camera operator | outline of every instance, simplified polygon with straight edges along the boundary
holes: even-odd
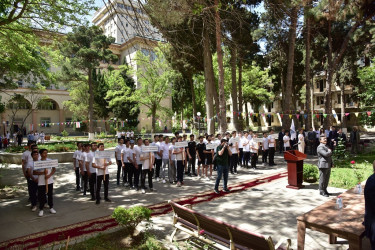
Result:
[[[228,177],[229,167],[228,163],[228,159],[232,154],[226,139],[221,139],[221,144],[217,147],[216,152],[215,160],[217,164],[217,177],[215,185],[214,192],[217,194],[221,193],[218,189],[220,181],[222,177],[222,175],[224,180],[223,187],[223,191],[226,192],[230,192],[228,188],[227,187]]]

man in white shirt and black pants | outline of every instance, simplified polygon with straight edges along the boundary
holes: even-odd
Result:
[[[96,172],[96,168],[93,167],[93,165],[95,158],[95,153],[97,149],[97,144],[98,143],[95,142],[91,143],[91,152],[87,153],[85,163],[86,161],[86,169],[88,170],[89,180],[89,188],[91,196],[91,200],[94,201],[95,201],[96,189],[96,181],[97,177]]]
[[[230,172],[233,174],[237,174],[238,155],[239,150],[237,142],[234,142],[235,137],[236,139],[236,131],[234,131],[232,132],[232,136],[229,140],[229,146],[232,153],[231,157],[230,158]]]
[[[262,144],[262,162],[264,166],[267,162],[267,160],[269,149],[269,144],[267,136],[267,133],[265,132],[263,133]]]
[[[115,149],[115,157],[118,168],[117,169],[117,186],[121,185],[120,184],[120,179],[122,166],[121,159],[121,152],[124,147],[123,142],[124,144],[124,140],[121,138],[119,139],[118,140],[118,144]],[[124,178],[122,179],[126,180],[127,179],[124,175],[126,174],[122,170]]]
[[[274,134],[274,130],[271,129],[270,134],[269,133],[267,140],[268,138],[269,154],[269,166],[273,166],[277,164],[274,163],[274,159],[275,151],[276,141],[274,137],[272,135]]]
[[[99,158],[95,157],[95,163],[93,163],[93,167],[98,169],[97,170],[97,179],[96,200],[96,204],[100,204],[101,197],[100,196],[100,191],[102,182],[104,182],[104,198],[106,202],[110,202],[112,201],[108,198],[109,178],[109,173],[108,168],[112,163],[110,159],[108,158]],[[104,151],[104,146],[103,142],[98,144],[99,151]],[[104,180],[104,176],[105,174],[105,178]]]

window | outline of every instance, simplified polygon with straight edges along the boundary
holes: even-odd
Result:
[[[48,117],[43,117],[40,119],[41,127],[50,127],[51,119]]]
[[[41,110],[56,110],[57,108],[56,102],[55,102],[51,100],[45,100],[38,103],[38,109]]]
[[[321,79],[319,82],[320,90],[319,88],[320,92],[323,92],[325,88],[325,80]]]
[[[340,104],[341,104],[341,95],[339,94],[337,94],[337,103]]]
[[[25,99],[22,99],[18,100],[12,100],[7,104],[9,105],[7,105],[9,109],[29,109],[31,108],[31,104]]]

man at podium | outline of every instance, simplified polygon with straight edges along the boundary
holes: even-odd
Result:
[[[332,150],[330,149],[326,146],[327,142],[327,138],[323,136],[324,137],[320,137],[320,144],[317,149],[318,161],[318,166],[320,175],[319,176],[319,187],[320,195],[327,197],[329,197],[329,192],[328,194],[327,188],[329,181],[331,170],[332,165],[333,167],[332,160]]]

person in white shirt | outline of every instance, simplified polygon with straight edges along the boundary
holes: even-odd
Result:
[[[250,142],[253,137],[253,131],[249,131],[247,138],[249,141]]]
[[[119,131],[118,130],[116,134],[117,136],[118,141],[121,137],[121,132]]]
[[[30,177],[28,175],[26,167],[27,165],[28,160],[31,159],[32,145],[36,145],[34,143],[30,142],[28,142],[27,145],[28,149],[27,150],[23,152],[21,159],[22,159],[22,168],[23,174],[25,178],[27,181],[28,192],[29,196],[29,201],[30,199]]]
[[[34,134],[34,139],[37,144],[39,140],[39,134],[36,130]]]
[[[170,160],[168,171],[168,175],[169,183],[177,183],[176,176],[176,155],[174,150],[174,146],[176,141],[176,139],[174,136],[171,141],[172,145],[169,146],[169,162]]]
[[[244,163],[243,166],[246,166],[244,167],[249,168],[249,164],[248,166],[250,159],[250,141],[246,138],[248,138],[249,134],[248,132],[245,132],[242,142],[243,146],[244,159]]]
[[[250,142],[251,161],[251,165],[252,169],[256,169],[256,164],[258,160],[259,143],[257,141],[256,143],[257,136],[258,135],[254,133],[251,141]]]
[[[124,147],[123,142],[124,144],[124,140],[121,138],[119,139],[118,140],[118,144],[115,148],[115,157],[117,165],[117,186],[121,185],[120,184],[120,179],[122,167],[121,156],[121,152]],[[124,180],[126,179],[124,171],[122,171],[123,179]]]
[[[56,170],[55,166],[52,168],[48,168],[41,170],[34,170],[33,173],[34,175],[38,175],[38,190],[39,212],[38,216],[43,217],[44,213],[43,209],[46,202],[47,202],[46,197],[46,185],[48,185],[48,190],[47,194],[48,198],[48,204],[50,209],[50,213],[54,214],[57,212],[56,211],[53,207],[53,182],[54,184],[53,176]],[[41,161],[51,160],[46,157],[48,153],[47,149],[41,149],[39,152],[41,157]]]
[[[126,137],[129,139],[131,139],[130,136],[130,132],[128,130],[126,133]]]
[[[100,192],[102,181],[104,184],[104,198],[106,202],[110,202],[112,201],[108,198],[109,180],[109,173],[108,168],[112,163],[110,158],[99,158],[96,156],[92,166],[97,169],[97,179],[96,183],[97,187],[96,192],[96,204],[100,204],[101,197],[100,196]],[[104,144],[99,142],[98,147],[99,151],[104,151]]]
[[[161,146],[161,145],[163,141],[163,135],[155,135],[154,137],[154,141],[152,144],[153,146],[157,146],[158,147],[158,151],[154,153],[155,159],[154,168],[155,166],[155,180],[158,181],[160,180],[160,170],[162,163],[162,158],[163,152]]]
[[[80,163],[79,163],[81,158],[82,150],[82,144],[83,143],[79,142],[77,144],[77,150],[74,152],[73,157],[73,167],[75,172],[76,178],[76,191],[80,191],[80,184],[81,180],[80,179]]]
[[[286,151],[290,150],[290,142],[289,131],[285,131],[285,136],[283,137],[284,147],[284,151]]]
[[[153,184],[152,179],[154,171],[154,167],[153,169],[155,158],[154,153],[149,152],[145,153],[142,152],[140,156],[140,159],[142,163],[141,183],[141,185],[142,193],[146,193],[147,188],[146,188],[145,184],[146,174],[148,178],[148,184],[151,192],[152,190],[153,192]],[[145,139],[144,141],[144,145],[147,146],[150,144],[148,139]]]
[[[44,144],[45,142],[45,134],[42,130],[40,134],[39,137],[40,135],[41,144]]]
[[[298,151],[302,152],[303,154],[305,150],[305,138],[303,133],[303,129],[300,129],[300,132],[298,136]]]
[[[127,168],[128,176],[128,181],[125,185],[130,187],[130,189],[134,189],[135,187],[134,188],[133,176],[136,169],[137,164],[134,157],[134,140],[125,139],[126,143],[126,147],[127,148],[122,150],[123,162],[123,167],[124,165],[126,170]]]
[[[232,154],[230,157],[230,170],[231,174],[237,174],[238,156],[239,149],[238,146],[238,141],[237,143],[238,137],[236,140],[236,131],[234,131],[232,132],[232,136],[229,140],[229,146],[232,153]]]
[[[133,140],[134,138],[134,131],[131,131],[130,134],[130,136]]]
[[[239,138],[238,145],[239,152],[238,153],[238,163],[242,168],[243,164],[243,142],[242,144],[243,137],[241,132],[239,132],[237,137]]]
[[[34,161],[38,161],[39,159],[39,154],[37,149],[33,149],[31,153],[31,161],[30,158],[27,162],[26,166],[27,174],[29,178],[30,185],[29,190],[31,206],[31,209],[33,212],[36,211],[37,207],[36,208],[37,202],[38,180],[38,176],[33,174],[34,168]]]
[[[126,139],[125,138],[125,142],[121,150],[120,159],[123,172],[124,173],[123,178],[123,185],[126,187],[130,186],[129,185],[128,179],[130,175],[129,172],[129,171],[132,166],[132,159],[133,159],[132,155],[132,151],[130,148],[130,140]]]
[[[276,140],[274,136],[273,137],[274,131],[272,128],[268,137],[269,149],[269,166],[273,166],[277,164],[274,163],[274,157],[276,149]]]
[[[267,133],[265,132],[263,133],[262,144],[262,161],[263,165],[267,164],[267,160],[269,149],[269,144],[267,136]]]
[[[134,188],[137,192],[139,189],[139,182],[140,176],[142,169],[142,163],[140,159],[140,156],[142,152],[142,148],[143,142],[142,138],[138,138],[137,141],[137,145],[134,146],[133,151],[133,158],[135,163],[135,169],[133,169],[134,179]]]
[[[90,151],[90,144],[84,144],[81,156],[81,160],[82,162],[80,166],[81,174],[83,182],[83,195],[86,196],[86,193],[88,189],[88,173],[86,163],[86,159],[87,155]]]
[[[161,148],[162,158],[162,162],[163,164],[160,173],[160,178],[161,178],[163,183],[166,183],[166,174],[168,170],[170,167],[169,147],[170,138],[167,136],[164,137],[164,142],[162,142],[160,146]]]
[[[204,171],[203,171],[206,177],[206,180],[210,180],[212,177],[212,165],[214,154],[214,150],[212,149],[206,149],[203,151],[205,154],[205,165],[204,163],[205,168]],[[207,146],[207,145],[212,144],[211,141],[211,136],[207,136],[207,141],[206,148]],[[208,169],[210,170],[210,174],[208,176]]]
[[[180,148],[173,148],[172,153],[175,156],[177,173],[177,186],[179,187],[184,184],[183,183],[184,168],[184,164],[183,164],[186,158],[185,149],[184,147]],[[182,137],[180,136],[177,138],[178,142],[182,142]],[[172,140],[172,144],[174,144],[174,142],[176,141]]]
[[[94,166],[92,165],[95,159],[95,153],[97,149],[97,144],[98,143],[94,142],[92,143],[91,144],[91,151],[86,154],[86,157],[85,162],[89,180],[89,188],[92,202],[93,201],[95,201],[96,189],[96,168],[92,167]]]

